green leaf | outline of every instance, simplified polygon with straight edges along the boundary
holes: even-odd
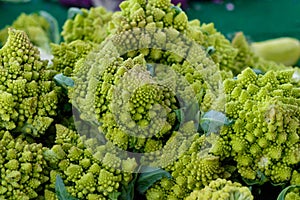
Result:
[[[268,181],[269,181],[267,177],[260,171],[257,171],[256,174],[257,174],[257,178],[255,180],[251,180],[243,178],[242,178],[244,182],[248,185],[262,185]]]
[[[147,72],[148,70],[150,72],[151,76],[155,76],[155,70],[153,65],[148,63],[146,64],[147,68]]]
[[[77,199],[71,196],[67,191],[63,182],[62,178],[58,175],[56,177],[55,188],[55,192],[57,196],[58,199],[61,200],[77,200]]]
[[[72,19],[78,14],[83,14],[82,10],[80,8],[72,7],[68,9],[68,19]]]
[[[271,180],[271,185],[276,187],[281,186],[283,186],[287,184],[285,182],[279,183],[273,183]]]
[[[120,193],[119,199],[126,200],[124,199],[129,200],[133,200],[134,198],[134,190],[136,182],[138,175],[137,177],[137,173],[136,173],[133,175],[134,177],[130,182],[128,185],[123,185],[121,191],[121,195]]]
[[[196,100],[192,100],[189,104],[184,106],[179,109],[174,111],[179,122],[184,123],[190,121],[194,121],[198,123],[199,115],[200,115],[200,111],[198,103]]]
[[[218,132],[223,125],[228,125],[232,124],[232,121],[227,118],[226,115],[221,112],[215,111],[216,110],[212,110],[207,112],[205,112],[200,121],[200,125],[204,132],[208,134],[214,132]]]
[[[259,69],[251,69],[258,75],[262,74],[263,76],[264,72],[263,72]]]
[[[149,188],[157,181],[165,177],[167,178],[171,178],[171,177],[170,173],[162,169],[158,168],[148,167],[146,167],[140,171],[142,172],[138,178],[136,185],[137,185],[136,188],[139,193],[144,194],[148,188]]]
[[[209,46],[208,48],[207,46],[206,53],[209,55],[211,55],[217,50],[213,47],[215,46]]]
[[[58,74],[54,76],[54,80],[55,80],[57,84],[65,88],[69,87],[73,87],[74,86],[74,82],[72,78],[66,76],[61,73],[59,74]]]
[[[175,16],[176,16],[183,11],[182,10],[180,7],[174,5],[173,4],[170,8],[175,11]]]
[[[181,109],[176,109],[178,110],[174,110],[174,111],[176,115],[177,120],[180,122],[184,121],[183,120],[182,111]]]
[[[291,185],[287,187],[281,191],[281,192],[277,198],[277,200],[284,200],[287,193],[291,190],[295,188],[300,188],[300,185]]]
[[[111,193],[108,195],[110,200],[118,200],[119,195],[120,197],[121,192],[115,192]]]
[[[50,40],[54,43],[58,44],[60,41],[60,35],[59,26],[57,21],[55,17],[54,17],[49,13],[45,11],[44,12],[43,10],[38,13],[47,20],[50,26],[50,29],[48,35],[49,33]]]
[[[187,122],[192,121],[194,122],[195,127],[196,131],[199,127],[199,121],[200,111],[198,103],[195,99],[188,104],[189,105],[184,106],[179,109],[175,110],[174,111],[176,115],[176,117],[179,122],[180,123],[177,123],[174,130],[177,130],[181,127],[179,126]]]

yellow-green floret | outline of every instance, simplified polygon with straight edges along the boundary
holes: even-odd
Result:
[[[73,18],[66,20],[63,26],[63,30],[61,34],[65,42],[69,43],[76,40],[91,41],[89,42],[101,43],[107,36],[109,34],[108,29],[108,24],[110,21],[112,16],[112,12],[107,11],[104,7],[93,7],[88,10],[84,8],[80,9],[81,13],[76,14]]]
[[[50,25],[48,21],[42,16],[36,13],[28,14],[23,13],[18,16],[18,17],[11,25],[6,27],[0,31],[0,42],[3,46],[5,44],[7,39],[9,36],[8,30],[10,26],[11,27],[15,29],[24,31],[28,36],[30,40],[35,46],[40,47],[45,50],[49,50],[49,45],[51,41],[50,38]]]
[[[283,64],[277,63],[273,61],[270,61],[256,55],[242,32],[237,32],[232,41],[232,47],[233,47],[237,50],[237,54],[234,59],[233,63],[231,67],[232,72],[236,75],[238,74],[248,67],[259,70],[263,73],[264,73],[270,70],[278,71],[283,70],[291,69],[291,67],[289,67]]]
[[[288,186],[288,190],[285,195],[284,200],[300,200],[300,188],[299,190],[300,184],[300,173],[296,170],[294,170],[292,174],[292,176],[290,182],[290,186]]]
[[[76,40],[69,43],[63,42],[59,44],[56,44],[52,43],[51,46],[51,50],[53,57],[52,61],[53,65],[53,69],[54,69],[58,72],[62,73],[66,76],[71,76],[75,65],[78,60],[85,57],[92,49],[94,45],[92,42],[80,40]]]
[[[286,194],[284,198],[284,200],[300,200],[300,189],[298,188],[292,188],[294,189],[290,189]]]
[[[0,199],[13,200],[25,199],[23,200],[35,199],[38,197],[39,193],[42,189],[45,182],[49,180],[47,170],[47,166],[43,156],[43,149],[42,144],[34,143],[30,144],[21,137],[15,139],[8,131],[5,131],[1,137],[0,144],[0,174],[1,178],[0,187]]]
[[[44,133],[53,121],[53,117],[57,114],[57,109],[59,89],[52,79],[56,72],[53,70],[47,68],[47,61],[42,61],[37,48],[33,46],[25,32],[13,29],[8,29],[9,35],[7,42],[0,50],[0,97],[0,129],[10,130],[14,132],[29,134],[35,137],[37,137]]]
[[[127,48],[129,44],[132,48],[132,44],[139,43],[138,51],[148,57],[147,60],[162,61],[160,62],[172,63],[182,61],[182,57],[188,56],[197,60],[197,56],[193,54],[193,51],[189,51],[189,48],[183,48],[180,38],[189,41],[193,41],[205,51],[207,55],[219,66],[221,70],[231,70],[233,67],[233,61],[237,54],[237,49],[233,47],[228,39],[214,28],[213,23],[207,24],[200,24],[199,20],[189,20],[185,12],[182,11],[180,7],[173,5],[170,0],[149,1],[143,0],[125,0],[120,5],[121,11],[113,13],[110,29],[111,33],[118,34],[137,30],[138,29],[144,30],[145,34],[140,34],[140,37],[134,37],[134,34],[130,34],[122,40],[126,44],[121,44]],[[172,52],[164,52],[164,50],[171,46],[166,43],[168,36],[172,43]],[[165,30],[171,30],[170,34]],[[152,35],[147,33],[156,33]],[[149,45],[148,46],[146,50],[145,45]]]
[[[237,164],[239,172],[244,179],[258,180],[261,174],[275,183],[280,183],[289,181],[293,170],[300,160],[299,120],[300,112],[299,89],[292,84],[294,70],[286,71],[269,71],[264,75],[257,75],[252,69],[247,68],[235,79],[227,79],[224,83],[224,89],[226,93],[226,100],[225,111],[227,116],[235,121],[232,126],[224,126],[221,131],[219,140],[212,150],[213,153],[222,157],[233,157]]]
[[[171,178],[164,178],[158,181],[146,191],[146,197],[150,200],[185,199],[192,191],[201,189],[208,185],[212,181],[218,178],[228,178],[230,174],[221,164],[220,157],[209,154],[205,150],[206,139],[204,135],[200,136],[195,133],[192,122],[189,122],[184,124],[181,132],[175,133],[165,146],[160,156],[157,156],[156,161],[151,163],[153,165],[158,165],[157,163],[161,164],[163,168],[171,174]]]
[[[91,51],[85,58],[78,61],[75,66],[74,73],[75,87],[70,89],[70,97],[73,103],[81,113],[81,119],[90,120],[100,124],[100,131],[104,133],[107,139],[111,141],[120,148],[143,152],[149,152],[149,145],[145,146],[149,138],[155,144],[151,151],[157,150],[168,138],[175,128],[176,120],[175,110],[189,106],[194,103],[196,107],[193,113],[185,113],[191,119],[196,119],[199,109],[206,111],[212,108],[223,110],[222,101],[217,100],[222,96],[220,83],[222,78],[217,66],[207,56],[200,45],[185,38],[177,37],[178,44],[173,44],[173,39],[181,33],[172,28],[161,30],[154,27],[149,31],[137,28],[108,36],[105,41]],[[134,49],[155,50],[154,54],[147,54]],[[161,45],[166,47],[166,52],[160,50]],[[162,60],[164,56],[168,57]]]
[[[124,158],[108,147],[108,146],[95,143],[96,138],[86,139],[86,137],[81,137],[77,132],[59,124],[56,124],[56,136],[55,145],[50,149],[46,149],[43,154],[46,161],[51,168],[50,175],[50,184],[46,187],[45,194],[45,198],[53,195],[55,186],[56,175],[60,175],[63,180],[67,190],[72,196],[81,199],[106,199],[113,193],[120,192],[122,186],[126,186],[133,178],[133,172],[137,166],[137,164],[134,158]]]
[[[244,186],[237,182],[232,182],[225,179],[223,179],[217,178],[219,179],[213,181],[208,185],[204,188],[200,190],[196,190],[191,193],[185,200],[253,200],[254,198],[251,193],[250,189]]]

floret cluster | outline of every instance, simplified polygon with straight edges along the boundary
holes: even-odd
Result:
[[[65,23],[61,34],[63,42],[51,44],[50,39],[41,42],[51,49],[52,59],[43,61],[37,46],[44,46],[35,37],[42,29],[32,27],[43,20],[42,16],[22,14],[14,24],[0,33],[7,38],[0,51],[0,199],[18,200],[41,199],[49,200],[64,199],[147,199],[151,200],[176,199],[194,200],[198,199],[251,200],[265,195],[264,187],[279,192],[284,189],[280,199],[300,199],[300,88],[299,69],[265,59],[255,54],[243,34],[238,32],[231,42],[214,27],[213,23],[206,24],[196,20],[189,20],[185,12],[177,5],[173,5],[170,0],[125,0],[119,6],[121,11],[111,12],[102,7],[76,10]]]

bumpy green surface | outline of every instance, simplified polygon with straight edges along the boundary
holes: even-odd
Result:
[[[286,65],[276,63],[272,61],[269,61],[255,55],[249,43],[242,32],[240,32],[236,34],[232,40],[232,46],[237,49],[237,54],[234,59],[234,62],[229,67],[232,72],[237,75],[238,74],[248,67],[254,68],[259,70],[264,73],[268,71],[273,70],[277,71],[291,69],[291,67],[285,66]]]
[[[187,200],[253,200],[254,198],[251,193],[250,189],[246,187],[241,185],[240,183],[228,181],[226,179],[222,179],[218,179],[210,182],[210,184],[201,190],[197,190],[191,193],[186,199]]]
[[[300,198],[300,192],[299,188],[295,188],[288,190],[288,191],[285,196],[284,200],[299,200]],[[300,173],[296,170],[295,169],[292,173],[291,179],[290,181],[290,185],[300,185]]]
[[[163,52],[154,49],[147,51],[144,49],[140,49],[140,52],[147,56],[149,55],[148,59],[156,61],[161,60],[162,62],[173,63],[181,60],[178,55],[182,57],[182,54],[188,56],[195,56],[186,52],[187,48],[180,49],[182,41],[177,41],[182,35],[190,40],[194,40],[199,45],[203,47],[210,54],[212,54],[211,59],[220,66],[221,69],[226,69],[231,67],[234,57],[236,56],[237,50],[231,46],[229,40],[225,38],[222,34],[215,29],[213,24],[200,24],[200,20],[189,20],[185,12],[184,12],[178,7],[171,4],[169,0],[154,1],[136,0],[131,1],[125,1],[120,4],[121,11],[114,13],[112,21],[113,26],[110,26],[112,33],[118,33],[136,28],[146,29],[148,31],[154,31],[155,28],[164,32],[165,29],[171,28],[177,30],[180,34],[177,33],[178,39],[175,32],[173,35],[173,44],[178,46],[176,49],[175,45],[172,50],[178,56],[170,55],[168,51],[165,55]],[[151,47],[157,47],[161,49],[168,48],[168,45],[164,46],[164,34],[158,32],[154,37],[154,41]],[[134,38],[126,37],[130,40],[127,44],[131,45],[135,43]],[[152,37],[148,35],[148,40]],[[124,44],[128,49],[128,45]]]
[[[75,81],[75,87],[70,89],[70,98],[81,113],[82,119],[96,122],[101,124],[100,131],[104,133],[106,138],[122,149],[143,152],[157,151],[165,144],[178,122],[175,115],[175,110],[188,107],[195,102],[196,106],[194,113],[188,113],[190,120],[197,119],[197,108],[206,111],[213,108],[223,110],[221,84],[222,77],[218,67],[203,49],[201,45],[196,42],[198,35],[191,35],[191,31],[187,30],[190,25],[184,12],[167,1],[125,1],[120,5],[121,11],[114,13],[109,27],[112,34],[108,36],[104,42],[90,52],[87,56],[76,63],[73,73],[73,77]],[[200,25],[197,32],[201,35]],[[196,30],[197,23],[192,24]]]
[[[300,193],[299,189],[296,189],[289,191],[286,195],[284,199],[285,200],[300,200]]]
[[[228,178],[230,174],[221,164],[219,157],[207,153],[205,150],[206,137],[197,135],[193,127],[193,123],[190,122],[183,125],[181,132],[173,133],[172,137],[165,146],[162,154],[158,156],[157,162],[161,164],[171,174],[172,178],[164,178],[154,184],[146,193],[146,198],[150,200],[185,199],[192,191],[201,189],[208,185],[212,181],[218,178]],[[152,162],[151,164],[157,164]]]
[[[71,76],[75,65],[78,60],[85,57],[92,49],[94,45],[92,42],[85,41],[81,40],[76,40],[69,43],[63,42],[59,44],[56,44],[52,43],[51,46],[51,52],[53,56],[52,62],[53,64],[53,69],[54,69],[58,72],[62,73],[66,76]]]
[[[243,34],[238,34],[231,43],[211,24],[206,24],[197,20],[190,21],[181,9],[171,4],[169,0],[127,0],[122,3],[120,12],[110,13],[101,8],[84,9],[65,23],[63,34],[65,42],[51,47],[54,55],[53,68],[74,79],[75,85],[68,92],[76,120],[91,121],[93,128],[80,123],[75,125],[67,119],[57,118],[63,123],[72,125],[71,129],[56,123],[56,139],[52,146],[43,149],[40,144],[23,142],[23,137],[15,139],[8,134],[8,129],[14,136],[23,133],[39,136],[47,131],[54,133],[53,121],[56,114],[59,91],[52,80],[55,72],[46,67],[47,63],[40,60],[37,51],[22,32],[10,29],[10,39],[0,52],[0,135],[2,139],[0,146],[5,153],[1,154],[2,162],[0,198],[14,199],[17,194],[25,199],[35,198],[42,193],[45,199],[56,200],[55,191],[56,174],[61,176],[68,192],[77,199],[107,199],[121,191],[123,186],[127,186],[135,176],[129,172],[138,171],[137,166],[143,164],[162,168],[170,173],[172,177],[159,180],[146,191],[146,199],[182,199],[186,198],[199,199],[211,198],[220,199],[253,199],[249,190],[238,184],[216,178],[245,180],[245,183],[260,183],[267,181],[278,184],[298,184],[299,174],[297,170],[300,150],[299,137],[299,81],[295,80],[297,76],[291,68],[265,61],[254,56]],[[198,118],[210,110],[223,111],[231,123],[212,133],[201,129]],[[32,147],[32,161],[23,161],[29,150],[13,144],[15,141]],[[291,190],[285,198],[296,199],[300,190]],[[40,168],[30,171],[29,164],[42,163]],[[260,69],[263,75],[257,75],[248,67]],[[66,104],[62,113],[71,112]],[[128,158],[129,154],[136,155],[137,160]],[[259,186],[253,185],[254,194]],[[212,117],[208,123],[218,120]],[[22,150],[26,155],[15,153]],[[101,139],[101,132],[106,137]],[[100,139],[106,146],[95,139]],[[77,111],[82,112],[77,117]],[[225,78],[224,89],[222,83]],[[292,71],[279,71],[287,69]]]
[[[234,124],[229,127],[223,127],[220,134],[220,138],[213,148],[212,152],[222,157],[233,157],[237,164],[239,172],[244,178],[252,180],[259,179],[262,175],[276,183],[286,182],[290,180],[291,176],[292,170],[300,161],[299,118],[299,88],[295,87],[292,83],[293,70],[276,72],[270,71],[263,75],[258,75],[248,68],[238,75],[236,80],[228,79],[224,82],[224,86],[227,97],[226,98],[225,112],[228,117],[234,120]]]
[[[50,175],[50,184],[46,187],[45,194],[45,198],[50,200],[54,199],[54,192],[56,177],[56,175],[60,175],[64,181],[67,191],[74,197],[81,199],[107,199],[112,193],[119,192],[122,186],[126,186],[132,179],[133,175],[132,173],[137,165],[135,159],[126,158],[122,159],[113,151],[107,146],[95,146],[95,139],[86,139],[81,137],[77,132],[59,124],[56,124],[56,138],[55,143],[52,148],[44,151],[43,155],[48,164],[51,168]]]
[[[108,11],[103,7],[97,7],[95,8],[91,8],[90,10],[82,8],[80,14],[75,15],[74,19],[68,19],[64,22],[62,34],[63,38],[66,43],[69,43],[76,40],[90,41],[92,42],[99,43],[103,41],[109,33],[107,29],[108,23],[111,19],[112,13]]]
[[[49,180],[47,172],[47,165],[45,160],[43,156],[43,151],[42,144],[38,144],[36,143],[30,144],[21,137],[16,139],[7,131],[0,131],[0,153],[1,151],[0,160],[1,177],[0,188],[0,199],[15,200],[23,199],[26,200],[33,199],[38,197],[38,193],[42,188],[42,184]]]
[[[56,109],[57,109],[59,90],[52,79],[56,72],[53,70],[47,68],[47,61],[41,60],[38,49],[34,47],[25,33],[25,32],[13,29],[9,29],[9,36],[7,42],[0,50],[0,73],[1,77],[0,84],[0,111],[0,130],[10,130],[14,132],[29,134],[35,137],[38,137],[45,132],[52,122],[57,113]]]
[[[24,31],[28,36],[31,42],[36,46],[41,47],[45,49],[49,49],[49,42],[50,44],[49,33],[50,25],[46,19],[38,14],[37,13],[29,14],[22,13],[19,16],[12,24],[4,28],[0,31],[0,42],[3,46],[5,44],[8,37],[8,28],[10,27],[15,28],[15,29]]]

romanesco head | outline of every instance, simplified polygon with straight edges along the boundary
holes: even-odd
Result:
[[[184,199],[189,200],[218,200],[216,199],[225,200],[253,200],[254,198],[249,188],[243,186],[239,183],[235,182],[231,182],[230,180],[222,179],[218,178],[217,180],[211,181],[209,185],[205,186],[205,188],[198,190],[193,191],[187,198]]]
[[[234,120],[233,126],[227,127],[223,127],[221,131],[221,135],[220,139],[212,150],[216,155],[228,157],[233,156],[238,165],[238,169],[243,178],[254,180],[258,180],[261,174],[273,182],[278,183],[290,181],[292,169],[300,162],[299,135],[299,98],[294,91],[298,90],[291,82],[294,71],[270,71],[263,75],[257,75],[252,69],[248,68],[238,75],[236,80],[227,79],[224,83],[226,94],[226,100],[225,111],[228,117]],[[224,145],[229,152],[224,152]],[[223,147],[217,147],[216,145],[223,145]]]
[[[49,50],[49,46],[50,42],[51,42],[49,33],[50,31],[50,25],[48,21],[42,16],[36,13],[28,14],[23,13],[18,16],[18,17],[10,26],[5,28],[0,31],[0,43],[5,44],[7,39],[9,35],[8,31],[9,27],[13,27],[15,29],[24,31],[28,36],[31,42],[36,46],[46,50]]]
[[[112,30],[117,32],[131,29],[135,27],[143,28],[149,26],[160,28],[168,27],[172,27],[179,31],[183,31],[187,28],[188,20],[187,16],[180,8],[175,6],[168,0],[149,1],[141,0],[135,0],[131,1],[128,0],[121,2],[120,7],[121,11],[114,13],[112,21],[113,26],[111,26]]]
[[[300,183],[300,173],[296,170],[295,169],[292,173],[292,177],[290,183],[292,185],[299,185]]]
[[[288,190],[284,197],[284,200],[300,200],[300,192],[299,188],[293,188],[289,190]]]
[[[81,199],[97,198],[100,199],[107,199],[110,194],[120,192],[122,186],[129,184],[133,177],[132,173],[137,166],[137,164],[134,158],[120,157],[120,154],[117,154],[109,149],[109,146],[103,145],[96,148],[91,148],[94,144],[94,138],[88,139],[80,136],[77,132],[66,127],[60,124],[56,124],[56,136],[55,145],[50,149],[48,148],[43,151],[43,156],[47,163],[51,167],[50,178],[50,182],[47,186],[45,192],[45,197],[54,193],[56,175],[60,175],[64,181],[67,191],[74,197]]]
[[[200,136],[196,134],[192,137],[186,134],[182,135],[178,132],[173,138],[168,141],[161,156],[161,160],[157,160],[162,164],[168,162],[166,166],[161,166],[165,169],[173,176],[169,179],[163,178],[157,182],[147,190],[146,195],[147,199],[185,199],[192,191],[201,189],[208,185],[212,181],[218,178],[228,178],[230,175],[221,164],[219,157],[208,154],[205,148],[206,137],[204,135]],[[171,149],[168,149],[168,145],[170,145]],[[187,124],[185,128],[189,128]]]
[[[11,28],[8,30],[9,36],[7,42],[0,50],[0,72],[1,76],[0,85],[1,95],[0,106],[1,110],[0,115],[0,129],[6,129],[15,132],[29,134],[35,137],[38,137],[44,133],[53,121],[53,117],[57,115],[56,111],[58,103],[58,96],[60,91],[52,79],[56,72],[53,70],[47,68],[47,61],[41,60],[38,49],[32,45],[25,32]]]
[[[122,79],[114,89],[114,97],[111,102],[110,107],[110,112],[105,114],[106,115],[114,116],[115,120],[103,120],[102,128],[106,128],[106,136],[114,142],[114,136],[118,131],[128,135],[126,138],[128,139],[128,147],[133,147],[137,149],[142,148],[146,144],[148,140],[152,140],[152,141],[165,138],[170,132],[175,122],[175,114],[173,110],[177,108],[175,96],[170,90],[162,85],[157,84],[151,77],[148,71],[143,67],[136,66],[124,75]],[[141,140],[136,142],[134,138],[145,138],[143,142]],[[158,149],[152,149],[153,151]],[[151,148],[147,150],[148,152]]]
[[[58,72],[62,73],[66,76],[71,76],[75,65],[78,60],[85,57],[93,47],[94,45],[92,42],[80,40],[76,40],[69,43],[63,42],[59,44],[56,44],[52,43],[51,45],[51,49],[53,57],[52,61],[53,65],[53,68]]]
[[[74,18],[66,20],[63,26],[63,30],[61,34],[65,42],[69,43],[76,40],[91,41],[89,42],[101,43],[107,36],[109,34],[108,29],[108,24],[111,20],[112,12],[107,11],[104,7],[93,7],[89,9],[81,8],[81,12],[74,16]]]
[[[237,49],[231,45],[230,41],[221,33],[216,30],[213,23],[208,23],[210,24],[202,24],[200,27],[203,37],[201,43],[206,49],[206,51],[210,56],[214,62],[218,63],[221,70],[227,71],[231,71],[235,73],[234,59],[239,56],[236,54],[238,53]]]
[[[70,97],[76,107],[80,110],[82,119],[95,121],[100,124],[100,131],[104,133],[107,139],[111,141],[120,148],[144,151],[143,147],[147,142],[147,138],[165,140],[165,136],[169,136],[173,129],[177,119],[175,112],[179,107],[188,107],[195,103],[195,108],[187,109],[186,116],[187,120],[194,120],[197,115],[197,109],[207,110],[213,107],[222,109],[222,102],[216,101],[221,90],[219,85],[221,77],[217,67],[206,55],[202,48],[192,41],[187,41],[177,35],[181,33],[174,29],[159,30],[154,27],[154,32],[140,29],[134,29],[110,36],[83,59],[76,63],[74,71],[75,86],[70,91]],[[147,48],[138,48],[143,41],[157,45],[158,49],[150,48],[147,54]],[[167,46],[166,52],[159,49],[159,45]],[[189,52],[185,62],[182,58]],[[173,44],[173,39],[178,40],[178,44]],[[156,145],[159,149],[160,142]],[[139,138],[131,137],[139,135]],[[127,46],[129,50],[125,53]],[[166,59],[161,59],[166,56]]]
[[[1,138],[0,143],[0,148],[1,154],[0,158],[1,178],[0,189],[0,198],[3,199],[13,200],[18,198],[21,199],[34,199],[38,197],[40,188],[41,185],[48,181],[47,166],[46,162],[43,156],[43,148],[42,144],[34,143],[30,144],[21,137],[14,139],[10,132],[6,131]]]
[[[232,70],[234,74],[238,74],[244,70],[248,67],[261,70],[262,72],[266,72],[272,70],[280,71],[283,70],[291,69],[292,68],[285,66],[287,65],[277,63],[273,61],[266,60],[263,58],[256,55],[242,32],[238,32],[234,37],[232,41],[232,45],[237,51],[237,56],[235,56],[233,64],[231,66],[231,70]]]

